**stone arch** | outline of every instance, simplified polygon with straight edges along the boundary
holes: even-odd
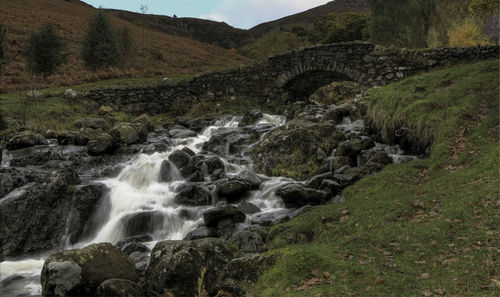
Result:
[[[365,79],[366,75],[350,66],[333,60],[307,58],[291,66],[293,67],[280,75],[279,76],[276,81],[276,86],[284,91],[291,97],[307,97],[313,93],[320,87],[335,81],[344,81],[346,80],[360,83]],[[300,92],[296,92],[299,90],[303,90]]]

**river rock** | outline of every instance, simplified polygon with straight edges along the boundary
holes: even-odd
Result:
[[[263,118],[263,113],[258,110],[251,110],[247,112],[246,112],[239,124],[240,127],[247,126],[254,123],[262,118]]]
[[[77,186],[73,194],[72,201],[72,206],[67,219],[67,223],[70,227],[69,232],[67,235],[67,239],[72,245],[82,239],[82,235],[89,235],[91,226],[90,225],[89,219],[94,212],[99,200],[105,192],[107,188],[102,184],[96,183],[83,186]]]
[[[88,144],[89,138],[77,131],[62,130],[64,131],[60,131],[57,135],[57,143],[60,145],[69,145],[84,146]]]
[[[216,231],[214,228],[205,226],[200,226],[194,230],[190,232],[185,236],[184,240],[193,240],[205,238],[210,237],[215,237],[216,235]]]
[[[271,255],[252,254],[231,260],[224,268],[219,277],[218,285],[218,289],[229,293],[233,296],[247,296],[246,290],[252,286],[266,269],[275,264],[278,257],[277,255]]]
[[[182,205],[192,206],[196,206],[209,205],[213,203],[212,194],[210,190],[205,185],[197,183],[185,183],[177,188],[177,193],[174,199],[175,203]]]
[[[161,164],[160,171],[160,182],[170,182],[176,180],[180,178],[180,174],[174,164],[169,160],[163,160]]]
[[[326,120],[330,120],[336,123],[340,123],[343,118],[348,116],[352,114],[352,113],[355,109],[354,105],[350,103],[345,103],[338,106],[335,106],[328,110],[324,115],[324,119]]]
[[[25,192],[15,199],[7,201],[0,204],[0,212],[2,217],[0,221],[0,249],[5,257],[13,257],[35,253],[54,248],[55,246],[59,246],[62,239],[66,232],[66,220],[71,210],[73,201],[72,200],[74,185],[79,183],[79,178],[75,171],[67,167],[66,168],[51,172],[46,177],[40,177],[38,181]]]
[[[203,219],[206,226],[212,227],[217,226],[218,223],[223,220],[228,219],[234,223],[240,223],[245,221],[246,215],[235,207],[231,205],[220,207],[207,210],[203,214]]]
[[[117,146],[117,145],[114,138],[109,134],[104,132],[102,132],[90,138],[87,144],[87,148],[89,155],[98,156],[96,155],[101,155],[114,152]]]
[[[322,160],[344,139],[342,135],[331,122],[322,122],[318,123],[302,120],[294,120],[271,132],[256,146],[251,151],[251,155],[256,164],[256,168],[266,174],[272,176],[285,176],[297,179],[303,179],[313,176],[317,173]]]
[[[5,144],[5,148],[9,150],[13,150],[25,148],[34,146],[39,145],[47,145],[48,141],[40,134],[27,130],[13,135]]]
[[[178,169],[181,169],[191,163],[191,156],[185,152],[178,150],[177,150],[170,154],[168,158]]]
[[[237,209],[246,214],[254,214],[262,211],[261,210],[261,209],[255,205],[249,202],[243,201],[245,202],[241,202],[237,207]]]
[[[144,125],[138,123],[134,124],[130,123],[119,123],[109,132],[118,142],[126,145],[138,143],[145,142],[147,138],[147,130]]]
[[[268,247],[266,243],[267,239],[267,231],[264,227],[257,225],[253,225],[245,229],[237,232],[230,237],[228,241],[236,246],[241,252],[246,253],[261,253],[267,251]]]
[[[212,152],[218,155],[236,154],[241,152],[243,148],[247,146],[256,140],[252,136],[248,134],[242,133],[241,129],[233,130],[235,129],[220,129],[212,135],[208,142],[204,142],[203,149],[207,151]]]
[[[105,119],[99,118],[82,118],[73,122],[73,126],[79,128],[86,128],[97,129],[101,129],[105,130],[109,125],[109,124]]]
[[[335,156],[337,157],[333,157],[331,161],[331,168],[333,172],[334,172],[343,167],[347,165],[350,166],[354,165],[354,163],[352,159],[348,157],[344,156]]]
[[[217,282],[224,266],[231,260],[239,255],[236,248],[222,239],[212,238],[207,238],[192,241],[165,241],[157,243],[151,253],[151,258],[145,274],[145,288],[159,294],[163,294],[165,289],[171,292],[177,297],[191,297],[196,294],[197,280],[203,268],[207,268],[204,285],[209,295],[217,295]]]
[[[169,136],[173,138],[184,138],[197,137],[197,133],[194,131],[190,130],[186,128],[177,127],[173,129],[170,129],[169,132]]]
[[[79,250],[67,250],[54,253],[47,258],[44,263],[41,274],[42,296],[94,296],[98,286],[105,281],[111,279],[124,279],[135,282],[139,279],[135,270],[135,266],[131,259],[117,248],[109,243],[100,243],[91,245]]]
[[[237,178],[225,178],[216,181],[215,183],[217,190],[218,196],[226,198],[231,201],[236,200],[240,198],[245,194],[252,189],[252,184],[244,180]]]
[[[98,297],[146,297],[145,293],[141,286],[137,283],[129,280],[123,279],[109,279],[100,284],[97,289],[95,296]]]
[[[148,234],[142,234],[140,235],[134,236],[125,238],[117,242],[116,245],[117,246],[121,249],[123,249],[126,244],[131,243],[139,243],[152,241],[154,240],[152,236]]]
[[[367,161],[367,165],[372,164],[377,164],[386,165],[392,163],[392,159],[386,152],[382,151],[377,151],[375,152],[374,152],[370,155],[370,159]]]
[[[153,122],[152,122],[150,117],[146,114],[142,114],[134,120],[134,123],[140,123],[146,127],[149,132],[155,131],[154,130],[155,128]]]
[[[363,137],[359,138],[345,141],[339,144],[335,154],[337,156],[345,156],[355,160],[356,156],[363,150],[367,150],[375,145],[374,141],[368,137]]]
[[[164,216],[161,212],[152,210],[154,211],[143,211],[126,215],[120,219],[123,228],[123,235],[126,237],[130,237],[154,232],[158,227],[163,225],[164,220]]]
[[[300,184],[288,184],[281,187],[277,190],[276,194],[282,198],[288,208],[295,207],[300,207],[306,205],[319,205],[324,203],[328,200],[327,194],[323,191],[308,188]]]

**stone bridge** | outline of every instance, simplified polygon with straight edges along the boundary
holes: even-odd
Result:
[[[193,78],[179,82],[168,82],[145,86],[103,88],[92,90],[85,95],[88,99],[93,100],[102,105],[110,105],[117,109],[129,112],[155,114],[167,112],[175,103],[192,104],[200,100],[217,101],[226,98],[251,97],[264,101],[271,100],[293,101],[306,99],[320,87],[334,81],[354,81],[365,87],[384,85],[437,66],[499,57],[499,46],[479,46],[464,48],[449,48],[414,50],[379,47],[369,43],[351,42],[308,47],[271,57],[259,64],[247,65],[223,71],[200,74]]]

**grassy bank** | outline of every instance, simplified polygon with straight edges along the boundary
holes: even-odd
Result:
[[[271,253],[283,254],[277,264],[265,272],[251,292],[255,296],[423,296],[445,295],[466,296],[498,296],[500,289],[500,241],[499,158],[499,112],[498,61],[489,61],[455,67],[424,74],[381,88],[373,89],[365,100],[368,115],[383,132],[389,133],[404,126],[411,135],[422,142],[433,141],[430,158],[401,165],[390,165],[378,174],[365,179],[344,191],[345,203],[326,205],[306,213],[287,223],[275,226],[271,229],[270,238]]]

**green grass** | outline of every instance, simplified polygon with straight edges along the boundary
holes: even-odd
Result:
[[[310,211],[287,223],[275,226],[270,231],[270,252],[283,255],[277,264],[265,272],[251,292],[251,296],[429,296],[433,295],[476,296],[498,296],[500,292],[500,240],[499,155],[499,112],[498,61],[487,61],[426,73],[385,87],[372,89],[364,102],[368,115],[378,127],[389,131],[405,125],[410,128],[412,135],[423,142],[434,139],[429,159],[415,161],[402,165],[390,165],[381,172],[357,183],[344,191],[345,203],[326,205]],[[417,86],[426,88],[422,94],[413,92]]]

